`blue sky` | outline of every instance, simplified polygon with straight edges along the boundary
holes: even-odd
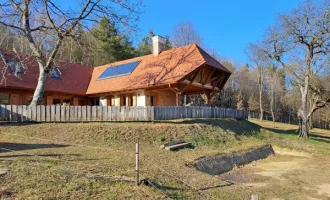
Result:
[[[246,46],[251,42],[261,40],[265,30],[274,23],[276,16],[280,13],[287,12],[298,6],[301,0],[233,0],[205,0],[201,1],[183,0],[168,0],[164,1],[152,0],[144,0],[144,4],[143,13],[138,24],[140,30],[136,34],[135,38],[138,40],[145,35],[147,35],[150,28],[157,34],[165,36],[170,35],[174,27],[180,23],[189,20],[194,23],[195,27],[203,38],[203,43],[207,48],[215,50],[219,56],[223,56],[232,59],[241,64],[248,62],[245,52]]]

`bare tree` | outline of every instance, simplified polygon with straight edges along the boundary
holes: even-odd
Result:
[[[275,113],[277,97],[277,93],[278,93],[282,90],[283,86],[283,79],[284,71],[280,69],[278,69],[275,65],[271,65],[266,68],[266,81],[265,81],[267,86],[268,96],[269,101],[270,105],[270,109],[272,117],[273,123],[274,129],[275,127]]]
[[[264,87],[264,75],[265,67],[269,64],[270,60],[264,53],[260,51],[257,45],[252,44],[251,43],[246,51],[246,52],[249,58],[256,66],[257,71],[257,75],[259,94],[259,103],[260,117],[260,121],[264,120],[263,119],[263,107],[262,103]]]
[[[267,35],[267,37],[260,48],[266,55],[275,60],[288,72],[293,76],[297,85],[299,86],[301,94],[301,105],[298,114],[302,121],[300,136],[307,138],[309,132],[308,121],[313,112],[318,109],[325,106],[330,100],[324,96],[325,90],[313,86],[312,81],[315,77],[322,76],[329,64],[330,34],[330,4],[328,0],[325,0],[323,4],[317,4],[313,5],[310,1],[306,1],[302,6],[294,10],[289,14],[280,16],[278,22],[275,27],[271,28]],[[311,91],[314,101],[311,107],[308,106],[308,95]]]
[[[78,24],[87,27],[93,22],[97,21],[103,17],[107,17],[116,22],[131,27],[133,21],[137,20],[139,12],[138,9],[141,2],[132,3],[128,0],[119,1],[113,0],[83,0],[75,3],[74,8],[68,6],[60,5],[54,0],[0,0],[0,24],[10,28],[26,40],[32,52],[32,56],[35,57],[39,67],[39,72],[38,83],[30,105],[37,105],[42,101],[45,88],[46,81],[49,75],[55,67],[54,60],[64,39],[70,37],[75,38],[75,30]]]
[[[202,38],[196,30],[192,22],[191,21],[187,21],[182,23],[181,23],[174,28],[171,37],[171,42],[175,48],[176,47],[185,46],[194,43],[201,45],[202,43]]]

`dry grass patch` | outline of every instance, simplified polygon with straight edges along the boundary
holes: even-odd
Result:
[[[246,199],[253,193],[267,199],[278,197],[300,197],[305,194],[298,191],[309,191],[302,189],[305,185],[318,191],[316,185],[329,184],[322,176],[325,169],[315,170],[316,165],[328,165],[329,160],[323,160],[324,156],[316,151],[310,157],[300,154],[302,147],[294,152],[287,153],[295,146],[305,146],[304,142],[284,138],[272,131],[250,122],[227,119],[220,120],[181,120],[164,122],[142,123],[71,123],[15,124],[3,124],[0,128],[0,147],[15,150],[14,152],[0,150],[0,168],[5,167],[8,171],[5,176],[0,177],[0,186],[6,188],[6,193],[1,197],[9,199],[162,199],[166,196],[175,199]],[[231,183],[223,180],[218,176],[211,176],[196,170],[188,165],[200,157],[235,151],[240,151],[266,144],[275,144],[288,149],[281,149],[283,155],[275,156],[265,160],[256,162],[233,171],[240,171],[237,180],[242,176],[245,181],[235,181]],[[275,172],[286,165],[270,163],[298,161],[296,159],[307,159],[301,168],[285,172],[279,176],[285,181],[280,183],[276,178],[257,174],[268,170],[267,166],[278,166],[269,171]],[[141,149],[141,170],[142,178],[148,178],[157,188],[143,186],[139,187],[134,185],[135,167],[135,141],[139,141]],[[159,148],[161,143],[180,139],[193,143],[195,149],[186,149],[175,152],[171,152]],[[311,149],[319,149],[318,145],[308,144]],[[314,196],[324,198],[325,193]],[[311,176],[315,176],[309,182],[305,181]],[[289,175],[297,175],[296,180]]]

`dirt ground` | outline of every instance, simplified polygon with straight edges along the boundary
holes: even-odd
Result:
[[[232,120],[187,120],[178,121],[147,123],[98,123],[54,124],[5,124],[0,127],[0,193],[1,199],[169,199],[250,199],[252,194],[258,195],[260,199],[330,199],[330,163],[329,144],[316,141],[308,141],[297,139],[290,133],[293,128],[278,124],[276,129],[271,129],[268,123],[262,123]],[[197,171],[191,166],[192,162],[200,157],[235,151],[239,151],[266,144],[272,144],[276,154],[264,160],[256,161],[225,174],[213,176]],[[195,148],[171,152],[159,148],[161,142],[182,139],[193,143]],[[135,141],[140,143],[141,178],[146,178],[152,186],[135,186]],[[330,133],[323,131],[323,136],[328,137]]]
[[[303,152],[292,150],[286,148],[274,147],[276,155],[263,160],[254,162],[241,168],[237,168],[230,172],[219,176],[221,180],[227,180],[234,183],[236,188],[239,187],[253,191],[264,199],[330,199],[330,172],[329,168],[330,164],[330,159]]]

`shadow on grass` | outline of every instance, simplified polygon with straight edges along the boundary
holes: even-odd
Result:
[[[297,129],[291,129],[285,130],[273,128],[264,128],[267,130],[275,133],[289,135],[294,135],[298,136]]]
[[[11,127],[14,126],[27,126],[31,125],[40,124],[40,122],[36,122],[30,121],[32,122],[0,122],[0,127],[11,126]]]
[[[0,156],[0,158],[12,158],[27,157],[32,157],[36,156],[41,157],[54,157],[69,156],[80,156],[80,154],[37,154],[33,155],[29,154],[26,154],[22,155],[14,155]]]
[[[181,190],[183,189],[167,186],[158,184],[156,181],[151,181],[151,182],[149,181],[152,185],[153,186],[157,188],[158,189],[168,191],[172,191],[170,190],[175,191]]]
[[[272,128],[264,128],[267,130],[280,134],[293,135],[298,136],[297,129],[292,129],[284,130]],[[313,139],[314,138],[319,138],[323,139],[330,140],[330,135],[328,136],[326,135],[316,134],[312,132],[308,135]],[[311,131],[313,131],[312,129]]]
[[[69,146],[69,145],[51,144],[31,144],[13,143],[0,143],[0,153],[7,152],[16,151],[29,150],[36,149],[53,148],[61,148]]]
[[[197,189],[202,191],[204,190],[207,190],[212,189],[226,187],[231,186],[235,183],[230,182],[226,182],[228,183],[224,184],[213,186],[203,188]]]

